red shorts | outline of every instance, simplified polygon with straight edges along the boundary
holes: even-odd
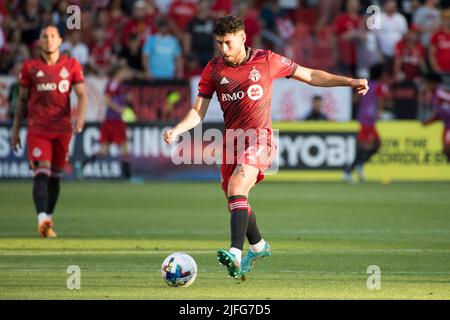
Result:
[[[375,126],[369,126],[361,125],[360,131],[359,132],[357,136],[357,142],[359,143],[368,144],[372,144],[375,142],[380,142],[380,138]]]
[[[112,143],[120,145],[127,141],[127,127],[125,123],[121,120],[107,120],[102,123],[100,130],[100,143],[103,144],[108,143]]]
[[[227,144],[224,142],[222,157],[222,161],[220,169],[221,170],[222,190],[227,194],[228,185],[231,177],[237,165],[242,164],[250,165],[260,170],[259,171],[255,185],[256,184],[264,179],[264,171],[269,168],[276,154],[276,146],[270,131],[269,141],[265,139],[252,141],[245,144],[244,149],[239,151],[235,141],[233,145],[235,147],[228,153],[233,155],[229,155],[227,160]]]
[[[43,133],[39,133],[31,131],[28,131],[27,137],[28,151],[28,158],[32,167],[33,167],[35,162],[50,161],[52,168],[64,168],[68,160],[68,155],[69,145],[72,135],[71,131],[65,134]]]
[[[450,146],[450,128],[445,128],[443,132],[443,142],[444,146]]]

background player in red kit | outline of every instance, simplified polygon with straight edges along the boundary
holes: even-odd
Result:
[[[41,52],[39,57],[26,61],[21,69],[19,95],[11,135],[11,143],[13,150],[17,151],[21,144],[19,137],[19,131],[24,115],[27,114],[28,133],[27,137],[29,162],[34,175],[33,184],[33,198],[38,218],[38,234],[43,237],[56,237],[53,227],[52,217],[59,194],[60,188],[60,177],[68,158],[68,148],[72,133],[78,133],[82,131],[87,103],[87,96],[85,90],[81,65],[75,59],[60,54],[59,50],[62,40],[56,26],[50,25],[42,28],[39,40]],[[73,86],[78,97],[77,115],[73,125],[71,121],[70,92]]]
[[[78,162],[75,165],[78,179],[82,178],[82,172],[84,167],[89,163],[97,160],[109,154],[109,149],[111,144],[116,144],[119,148],[121,163],[122,173],[125,179],[130,179],[131,174],[128,150],[127,131],[127,125],[123,119],[124,112],[129,108],[130,103],[124,86],[124,82],[132,78],[133,74],[129,68],[121,66],[114,69],[111,73],[111,78],[106,85],[105,96],[105,101],[107,108],[105,118],[100,127],[100,148],[99,152],[83,160],[82,163]]]
[[[433,98],[433,107],[434,109],[432,115],[427,119],[421,122],[425,127],[437,121],[441,120],[444,125],[443,136],[442,134],[443,153],[446,157],[449,164],[450,162],[450,77],[442,77],[437,74],[430,74],[427,78],[428,84],[430,88],[434,91]]]
[[[248,203],[248,195],[251,188],[264,177],[264,173],[274,156],[274,145],[271,139],[272,125],[271,109],[272,105],[272,81],[277,78],[288,77],[316,86],[330,87],[335,86],[351,86],[364,95],[368,90],[367,80],[332,75],[326,72],[302,67],[284,57],[270,51],[250,48],[245,46],[246,36],[242,20],[233,16],[225,16],[217,21],[214,32],[221,55],[212,59],[203,70],[197,99],[193,107],[178,125],[164,133],[165,143],[172,143],[181,134],[189,130],[201,122],[207,111],[212,95],[216,92],[223,112],[226,132],[224,150],[235,149],[228,144],[234,145],[237,131],[251,132],[244,150],[236,150],[232,155],[232,163],[224,157],[221,165],[222,187],[228,199],[229,210],[231,215],[231,245],[229,251],[220,249],[217,253],[220,262],[227,267],[228,274],[232,277],[245,276],[251,269],[254,262],[269,255],[271,251],[269,244],[264,241],[258,229],[255,216]],[[250,250],[240,262],[246,235],[250,245]],[[265,134],[269,139],[258,139]]]

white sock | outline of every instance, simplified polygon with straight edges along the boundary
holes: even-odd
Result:
[[[232,247],[231,247],[229,251],[231,253],[236,257],[239,263],[241,262],[242,252],[242,250]]]
[[[259,252],[263,251],[264,248],[266,243],[264,239],[261,239],[258,243],[251,245],[250,246],[250,250],[253,252]]]
[[[37,217],[38,217],[38,223],[40,223],[44,220],[49,218],[47,214],[44,212],[40,212],[42,213],[39,213]]]

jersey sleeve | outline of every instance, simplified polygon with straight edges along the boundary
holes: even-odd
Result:
[[[23,64],[19,74],[19,81],[20,85],[27,88],[31,86],[31,80],[32,82],[30,71],[29,64],[26,60]]]
[[[275,53],[271,52],[269,52],[269,61],[270,75],[272,79],[275,79],[285,77],[289,78],[294,74],[297,67],[297,65],[292,61],[285,57]]]
[[[210,99],[215,91],[215,86],[212,78],[211,71],[211,63],[209,62],[202,71],[201,78],[198,85],[198,96]]]
[[[72,84],[76,84],[79,83],[84,82],[84,78],[81,64],[76,60],[74,60],[73,71],[72,80]]]

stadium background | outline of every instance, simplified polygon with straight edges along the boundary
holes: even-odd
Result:
[[[17,89],[17,73],[24,59],[37,55],[36,41],[41,24],[52,22],[59,26],[64,40],[62,51],[76,57],[83,65],[89,96],[86,131],[72,140],[71,163],[90,155],[98,150],[98,123],[102,121],[105,111],[103,96],[109,73],[117,65],[129,65],[138,74],[146,74],[141,61],[143,47],[148,36],[158,33],[158,22],[163,19],[169,21],[170,31],[180,45],[179,66],[175,75],[156,79],[150,77],[128,82],[128,92],[137,117],[136,123],[130,123],[129,138],[132,160],[136,175],[152,180],[218,180],[219,176],[215,166],[198,166],[194,169],[186,167],[174,169],[170,164],[169,154],[160,141],[161,129],[181,119],[195,98],[201,69],[207,59],[217,54],[214,45],[211,26],[215,18],[228,13],[236,14],[244,19],[248,36],[248,45],[274,50],[305,66],[353,76],[366,77],[370,66],[361,52],[368,44],[357,39],[344,46],[339,38],[346,31],[353,29],[369,39],[368,34],[375,36],[377,43],[382,43],[386,33],[367,30],[364,21],[368,6],[382,3],[375,1],[360,1],[358,24],[342,27],[343,21],[347,21],[345,1],[169,1],[44,1],[0,1],[0,50],[2,57],[0,67],[0,178],[30,178],[24,153],[14,154],[8,146],[9,135],[8,128],[13,116]],[[277,128],[289,128],[289,134],[281,130],[282,137],[297,139],[298,151],[289,144],[284,155],[297,153],[297,164],[291,165],[281,161],[280,174],[270,178],[288,180],[302,179],[337,180],[344,165],[352,162],[354,155],[352,151],[357,125],[351,122],[355,119],[359,98],[349,88],[315,89],[287,80],[276,80],[273,101],[273,119]],[[412,66],[402,64],[399,72],[391,70],[390,95],[392,101],[390,109],[383,110],[379,133],[385,142],[380,154],[369,163],[367,170],[369,180],[450,180],[450,170],[440,153],[441,124],[422,129],[414,120],[423,120],[432,113],[431,96],[423,81],[424,73],[416,63],[416,72],[401,72]],[[108,178],[121,177],[111,158],[87,167],[86,178]],[[423,4],[418,1],[397,1],[399,12],[408,22],[410,30],[417,30],[415,14]],[[323,102],[322,111],[330,121],[314,124],[304,120],[309,112],[313,95],[322,95]],[[70,14],[65,11],[69,5],[77,5],[80,9],[81,30],[67,30],[66,23]],[[210,126],[221,127],[222,115],[217,101],[214,97],[205,121]],[[327,142],[334,135],[349,138],[347,144],[338,142],[334,145]],[[435,1],[436,13],[447,6],[449,1]],[[377,47],[374,52],[389,61],[383,47]],[[73,169],[68,165],[65,177],[73,179]],[[169,94],[179,94],[178,98],[169,103]],[[331,159],[336,148],[342,159]],[[315,141],[304,146],[307,136]],[[354,68],[349,68],[345,61],[350,61]],[[72,105],[76,106],[76,98],[73,94]],[[200,14],[203,20],[192,19]],[[419,35],[417,46],[423,41]],[[202,48],[198,48],[199,41],[203,42]],[[398,53],[399,60],[405,53]],[[169,56],[166,63],[173,63]]]
[[[93,1],[35,0],[0,0],[0,299],[376,299],[450,299],[448,254],[450,241],[448,197],[450,170],[441,152],[442,124],[423,128],[419,122],[431,113],[430,94],[423,85],[422,72],[414,79],[399,78],[389,84],[393,107],[384,111],[378,127],[384,144],[380,153],[372,158],[366,169],[369,183],[348,186],[340,181],[343,165],[352,161],[358,124],[355,119],[359,99],[348,88],[315,89],[290,80],[276,80],[274,94],[274,127],[280,130],[280,172],[266,179],[278,182],[259,184],[252,195],[252,207],[257,213],[262,232],[274,249],[274,256],[257,266],[247,282],[239,285],[227,278],[223,268],[217,265],[215,250],[228,245],[229,219],[220,187],[218,166],[174,166],[169,159],[170,150],[161,139],[162,130],[180,119],[195,97],[199,68],[193,50],[182,49],[183,71],[176,79],[142,79],[127,83],[139,121],[129,124],[129,141],[134,173],[146,180],[144,184],[131,184],[120,179],[120,165],[113,156],[86,167],[84,181],[74,181],[73,162],[95,152],[98,147],[99,125],[104,115],[103,93],[110,68],[117,63],[129,64],[143,73],[139,58],[145,36],[155,33],[158,19],[165,14],[171,20],[172,31],[182,43],[188,28],[176,26],[192,17],[196,2],[161,0],[154,1],[112,0]],[[60,238],[38,241],[31,192],[31,177],[24,148],[14,155],[9,146],[9,132],[17,91],[17,73],[24,59],[37,54],[35,43],[40,25],[49,21],[60,25],[65,42],[63,49],[83,61],[89,97],[86,129],[71,142],[71,166],[66,169],[54,224]],[[214,18],[229,12],[243,17],[254,45],[282,53],[303,65],[346,74],[336,58],[346,50],[333,44],[337,39],[336,20],[344,11],[344,1],[329,0],[275,1],[218,1],[208,1],[209,15]],[[188,251],[198,263],[199,274],[195,284],[187,290],[172,291],[162,282],[159,270],[164,257],[175,251]],[[329,121],[305,121],[314,94],[321,94]],[[68,4],[79,5],[81,14],[81,31],[64,30]],[[82,273],[81,290],[68,290],[66,284],[69,265],[79,265]],[[422,1],[397,1],[400,13],[411,23]],[[381,266],[381,290],[370,290],[366,284],[370,265]],[[213,101],[203,128],[221,128],[221,112]],[[361,1],[360,16],[364,15],[368,6],[382,1]],[[172,106],[166,98],[174,91],[182,96]],[[450,1],[437,1],[437,12],[448,6]],[[357,68],[358,75],[366,75],[368,66],[363,64]],[[27,133],[24,126],[21,132],[22,142]]]

